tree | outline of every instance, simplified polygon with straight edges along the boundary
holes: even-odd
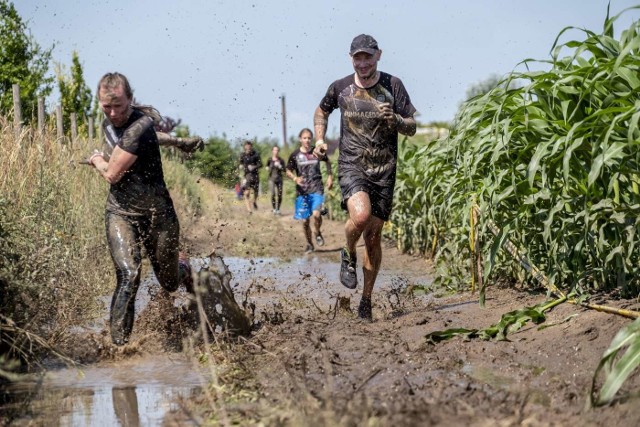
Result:
[[[12,87],[15,83],[20,85],[23,117],[26,122],[30,122],[37,114],[37,98],[47,96],[52,90],[53,76],[46,76],[53,47],[43,51],[30,35],[26,25],[22,20],[12,3],[7,0],[0,0],[0,114],[8,115],[13,110],[13,96]]]
[[[61,99],[61,103],[63,111],[63,129],[70,130],[70,113],[76,113],[78,121],[78,128],[80,132],[87,127],[87,122],[91,109],[92,94],[84,79],[83,72],[83,67],[75,50],[72,55],[72,64],[69,76],[67,75],[63,65],[56,66],[56,72]]]
[[[190,165],[196,168],[201,172],[203,176],[227,187],[231,187],[238,179],[238,155],[226,139],[218,137],[210,137],[207,141],[204,151],[194,153],[193,159],[189,161]]]
[[[492,89],[498,86],[502,79],[498,74],[493,74],[481,81],[473,84],[468,87],[466,91],[466,99],[470,99],[474,97],[479,95],[483,95],[487,93]]]

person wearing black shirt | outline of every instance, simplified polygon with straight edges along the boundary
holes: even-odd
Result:
[[[253,210],[258,210],[257,201],[259,190],[259,171],[262,166],[262,161],[259,154],[253,149],[253,143],[248,140],[244,142],[244,150],[239,161],[239,167],[244,175],[243,184],[244,198],[248,212],[251,214]],[[253,198],[251,202],[250,195],[253,190]]]
[[[269,176],[269,183],[272,207],[274,215],[280,215],[280,208],[282,200],[283,186],[283,175],[285,167],[286,166],[284,161],[279,155],[279,147],[275,145],[272,149],[272,155],[267,161],[266,169],[268,170]]]
[[[97,93],[100,106],[106,117],[102,124],[105,140],[102,152],[95,152],[88,161],[110,185],[106,206],[105,220],[107,241],[116,272],[117,282],[110,309],[110,327],[112,342],[118,346],[127,343],[133,327],[136,294],[140,283],[142,246],[146,251],[155,274],[162,288],[168,292],[175,291],[182,283],[190,293],[194,291],[189,260],[179,250],[179,224],[175,209],[164,180],[158,138],[150,120],[141,109],[132,106],[133,95],[131,87],[126,77],[119,73],[107,73],[100,80]]]
[[[321,231],[322,220],[321,211],[324,200],[324,189],[320,165],[321,161],[325,162],[327,171],[327,188],[331,190],[333,183],[331,165],[327,156],[317,156],[313,154],[311,146],[313,135],[310,129],[305,128],[299,134],[300,146],[289,157],[286,169],[286,175],[296,183],[296,195],[294,219],[302,221],[304,234],[307,241],[306,253],[314,252],[310,220],[312,216],[316,244],[321,247],[325,243]]]
[[[348,210],[349,217],[345,226],[346,244],[341,253],[340,281],[350,290],[357,287],[356,264],[356,244],[361,235],[364,239],[365,249],[363,264],[364,284],[358,314],[363,319],[372,320],[371,297],[375,281],[380,268],[382,254],[381,243],[381,232],[384,222],[388,220],[391,212],[395,182],[398,138],[399,133],[410,136],[416,133],[415,109],[401,79],[378,70],[377,65],[382,53],[376,40],[370,35],[360,34],[353,39],[350,49],[351,61],[355,72],[332,83],[314,113],[314,126],[317,138],[314,154],[321,155],[326,152],[327,146],[324,141],[329,115],[336,109],[340,109],[340,132],[338,166],[338,177],[343,199],[342,206]]]

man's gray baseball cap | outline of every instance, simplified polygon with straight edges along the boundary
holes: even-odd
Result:
[[[352,56],[360,52],[364,52],[373,55],[379,50],[377,41],[373,37],[369,35],[364,34],[360,34],[354,38],[351,44],[350,51],[350,55]]]

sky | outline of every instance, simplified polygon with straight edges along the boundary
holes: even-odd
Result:
[[[522,70],[521,61],[528,58],[546,61],[558,33],[568,25],[601,33],[609,0],[372,0],[364,1],[342,0],[305,1],[301,0],[180,0],[12,0],[34,39],[43,48],[53,47],[53,60],[69,69],[73,51],[77,52],[84,69],[84,79],[94,93],[98,80],[107,72],[118,71],[129,77],[137,102],[154,105],[163,115],[182,120],[193,134],[204,137],[223,136],[231,140],[272,138],[282,142],[283,135],[281,95],[285,95],[287,140],[306,127],[313,128],[313,113],[331,82],[354,72],[348,52],[352,38],[364,32],[376,38],[383,54],[377,68],[399,77],[403,82],[418,113],[418,122],[451,121],[468,88],[493,75],[503,75],[515,69]],[[640,18],[640,10],[629,10],[616,22],[616,35]],[[640,0],[611,0],[611,15],[638,4]],[[339,112],[330,115],[327,135],[332,136],[339,134]],[[583,39],[585,34],[577,29],[566,32],[560,40]],[[55,91],[47,102],[51,109],[59,101]],[[544,62],[529,67],[544,70]]]

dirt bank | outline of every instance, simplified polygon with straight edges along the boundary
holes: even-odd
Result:
[[[258,211],[249,216],[231,193],[223,192],[202,181],[208,201],[204,215],[186,223],[186,234],[193,254],[204,255],[214,250],[226,256],[236,273],[233,281],[237,294],[247,294],[256,305],[257,330],[247,342],[232,345],[220,361],[232,375],[221,375],[227,389],[223,413],[219,407],[215,419],[249,424],[262,422],[268,425],[626,425],[640,424],[640,408],[636,400],[620,401],[606,408],[586,409],[593,374],[601,356],[618,330],[630,320],[563,304],[550,312],[543,330],[532,324],[509,336],[510,341],[453,340],[433,346],[425,342],[426,333],[454,327],[481,329],[497,322],[503,313],[543,302],[546,295],[490,286],[485,309],[479,307],[475,296],[468,294],[441,296],[416,294],[411,288],[430,284],[430,266],[425,260],[400,254],[392,246],[385,247],[381,274],[374,297],[374,322],[357,321],[354,313],[359,301],[359,289],[351,292],[338,284],[338,251],[343,243],[343,224],[325,221],[324,235],[328,245],[313,254],[303,255],[304,242],[299,224],[291,219],[291,207],[285,209],[282,217],[274,217],[263,199]],[[624,390],[636,389],[640,384],[636,374]],[[606,301],[612,305],[621,305],[621,301]]]

